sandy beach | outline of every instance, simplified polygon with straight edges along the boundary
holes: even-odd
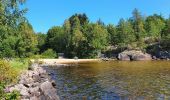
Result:
[[[99,59],[38,59],[38,61],[42,62],[49,65],[62,64],[69,64],[80,63],[84,63],[97,62],[101,60]],[[33,59],[32,61],[34,61]]]

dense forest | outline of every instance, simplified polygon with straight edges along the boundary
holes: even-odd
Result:
[[[16,58],[20,57],[21,58],[32,57],[36,55],[41,55],[41,57],[56,57],[56,53],[64,53],[66,57],[71,58],[76,56],[80,58],[95,58],[100,53],[114,52],[115,51],[120,52],[127,49],[136,49],[144,51],[149,53],[153,55],[159,50],[168,51],[170,50],[170,18],[166,19],[161,15],[155,14],[148,16],[143,16],[138,9],[134,9],[132,13],[132,17],[125,19],[121,18],[117,25],[110,24],[106,25],[101,19],[95,22],[90,21],[86,14],[75,14],[69,18],[65,20],[62,26],[54,26],[49,29],[47,33],[35,33],[32,26],[29,22],[24,16],[28,9],[20,9],[18,6],[24,4],[25,0],[1,0],[0,3],[0,47],[0,58]]]

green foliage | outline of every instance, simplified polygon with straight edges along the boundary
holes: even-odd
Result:
[[[168,34],[167,35],[162,37],[161,45],[163,49],[168,50],[170,50],[170,33]]]
[[[136,40],[133,28],[130,22],[127,21],[127,22],[122,19],[121,19],[117,27],[117,44],[121,47],[125,47],[129,45],[127,44],[130,44]]]
[[[108,41],[107,40],[108,34],[107,30],[100,25],[98,24],[90,24],[92,25],[88,25],[90,26],[89,30],[89,34],[86,35],[88,35],[87,38],[88,36],[89,46],[90,46],[95,49],[97,50],[101,50],[105,48],[107,45]]]
[[[46,48],[46,42],[47,34],[39,33],[35,34],[37,35],[37,41],[38,43],[37,48],[39,49],[39,53],[42,53]]]
[[[20,75],[21,71],[26,70],[28,67],[28,59],[14,59],[10,61],[0,60],[0,75],[1,73],[0,78],[0,100],[19,100],[19,96],[20,96],[19,92],[15,91],[14,91],[11,93],[5,93],[4,89],[6,85],[12,84],[17,82],[18,80],[18,76]]]
[[[0,78],[0,82],[4,82],[8,84],[9,83],[18,81],[17,80],[18,71],[17,70],[13,70],[13,69],[7,61],[1,60],[0,61],[0,71],[1,75]]]
[[[48,48],[51,48],[57,52],[62,52],[63,50],[66,46],[65,36],[64,31],[62,27],[53,27],[50,29],[49,30],[47,34],[46,45]]]
[[[19,100],[20,98],[20,93],[18,91],[14,91],[11,93],[4,93],[0,98],[0,99],[4,100],[2,99],[9,100]]]
[[[65,20],[63,26],[55,26],[49,29],[47,34],[37,33],[36,35],[30,23],[24,18],[24,14],[26,13],[26,9],[20,9],[19,6],[25,3],[25,0],[6,0],[4,1],[0,1],[0,14],[3,16],[0,16],[0,58],[6,58],[4,57],[11,58],[18,57],[23,58],[27,57],[36,58],[55,58],[57,53],[64,53],[66,57],[72,58],[76,56],[80,58],[91,58],[98,57],[96,56],[102,52],[107,51],[108,47],[112,46],[116,48],[120,48],[124,51],[124,48],[133,49],[139,49],[144,50],[147,46],[158,43],[164,48],[169,48],[169,43],[170,23],[170,19],[165,19],[160,15],[154,14],[145,18],[136,8],[132,13],[132,17],[126,20],[120,19],[118,25],[113,25],[111,24],[107,25],[100,19],[95,23],[90,22],[86,14],[74,14],[69,18]]]
[[[118,40],[117,35],[117,31],[115,26],[110,24],[107,26],[108,36],[108,41],[110,45],[116,45]]]
[[[134,11],[132,13],[133,15],[131,19],[133,27],[137,40],[141,40],[139,39],[142,38],[146,36],[145,30],[144,27],[144,19],[140,12],[139,13],[138,9],[134,9]]]
[[[52,49],[49,49],[45,51],[41,54],[42,56],[42,58],[56,58],[57,55],[56,54]]]
[[[46,45],[47,48],[51,48],[55,51],[59,53],[60,52],[65,53],[66,58],[67,57],[72,57],[77,56],[80,58],[93,58],[97,56],[100,52],[104,52],[106,51],[108,46],[112,46],[113,45],[115,47],[125,49],[123,48],[145,50],[150,44],[154,44],[162,39],[162,43],[161,44],[165,46],[165,44],[168,45],[167,43],[168,39],[164,37],[168,36],[167,35],[163,37],[163,35],[167,34],[169,32],[170,28],[169,20],[166,21],[161,15],[154,14],[145,18],[142,15],[136,8],[132,13],[132,17],[131,18],[127,20],[121,19],[118,24],[118,25],[115,26],[110,24],[106,26],[100,19],[95,23],[89,23],[88,17],[84,14],[76,14],[72,16],[64,22],[64,25],[60,27],[53,27],[49,30],[47,34]]]
[[[27,22],[22,22],[24,23],[20,23],[18,27],[19,33],[22,39],[22,44],[23,46],[18,49],[18,53],[19,57],[28,57],[33,55],[37,50],[37,47],[36,49],[37,44],[38,44],[36,35],[35,35],[32,27],[31,24],[30,24]]]
[[[9,62],[9,63],[12,68],[17,71],[20,72],[24,70],[28,69],[29,63],[29,59],[27,58],[28,59],[24,58],[16,58],[12,60]]]
[[[161,37],[162,35],[161,46],[164,48],[162,49],[170,50],[170,44],[169,46],[170,42],[170,18],[168,19],[167,20],[165,24],[165,27],[162,31]]]
[[[19,96],[20,98],[20,93],[18,91],[14,91],[11,93],[6,93],[4,92],[5,84],[2,82],[0,82],[0,100],[19,100],[20,99]]]
[[[162,30],[163,30],[165,26],[165,22],[162,16],[160,15],[154,14],[154,15],[147,17],[145,24],[146,24],[145,27],[147,32],[147,36],[149,37],[160,38]]]
[[[20,5],[25,3],[26,0],[1,0],[0,3],[0,15],[1,13],[0,22],[0,58],[9,57],[7,58],[16,57],[28,57],[32,55],[37,51],[37,46],[36,48],[37,42],[37,40],[32,27],[24,17],[25,12],[26,14],[27,9],[20,9]]]

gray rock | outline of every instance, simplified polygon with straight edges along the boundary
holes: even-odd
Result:
[[[45,95],[42,95],[38,97],[38,100],[46,100],[46,99]]]
[[[48,75],[44,69],[35,64],[35,65],[31,66],[34,68],[31,70],[29,70],[22,74],[21,76],[18,84],[12,86],[8,86],[6,89],[7,92],[13,92],[15,90],[19,91],[21,96],[21,100],[59,100],[59,98],[56,93],[56,89],[54,87],[56,86],[55,81],[51,81],[50,83],[50,79]]]
[[[33,75],[37,75],[38,77],[39,74],[40,73],[35,70],[33,74]]]
[[[14,87],[11,87],[8,89],[10,93],[14,91],[20,91],[18,89]]]
[[[31,88],[30,87],[29,93],[30,91],[31,95],[36,96],[40,96],[40,93],[38,85],[37,87]]]
[[[155,56],[153,56],[152,59],[157,60],[157,57]]]
[[[46,73],[46,71],[44,69],[40,68],[37,70],[39,73],[40,74]]]
[[[58,96],[56,94],[56,89],[53,88],[53,89],[48,90],[44,91],[44,95],[45,95],[47,100],[59,100]]]
[[[25,89],[23,90],[27,90],[29,89],[22,84],[17,84],[19,85],[15,85],[15,88],[18,88],[20,90]]]
[[[33,77],[32,77],[35,82],[39,82],[41,79],[42,78],[38,75],[33,75]]]
[[[40,87],[41,90],[44,94],[47,100],[59,100],[59,98],[56,94],[56,89],[53,87],[51,82],[45,81],[47,82],[42,83]]]
[[[20,91],[21,96],[28,96],[29,98],[30,95],[27,90],[24,90],[24,89]]]
[[[157,55],[158,58],[163,59],[170,59],[170,51],[159,51]]]
[[[130,61],[130,57],[128,55],[121,53],[119,54],[118,55],[118,59],[124,61]]]
[[[38,82],[34,82],[36,83],[32,83],[31,86],[33,87],[40,86],[40,83]]]
[[[34,72],[33,71],[29,71],[28,73],[28,77],[32,77]]]
[[[30,97],[30,100],[39,100],[41,99],[37,99],[39,98],[35,96],[34,97]]]
[[[147,54],[137,54],[133,56],[132,59],[136,61],[141,61],[148,60],[152,60],[152,59],[151,55]]]
[[[29,77],[26,79],[25,78],[24,84],[29,84],[34,82],[33,78]]]
[[[53,87],[51,83],[52,82],[47,81],[43,83],[40,85],[40,88],[43,92],[49,90],[49,89],[53,89]]]
[[[125,51],[121,53],[119,53],[118,58],[120,60],[126,61],[127,60],[132,60],[136,61],[147,60],[152,60],[152,58],[150,54],[144,53],[141,51],[132,50],[128,51]]]

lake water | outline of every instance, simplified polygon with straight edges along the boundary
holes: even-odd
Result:
[[[111,62],[100,62],[96,63],[80,64],[78,66],[74,67],[59,67],[61,68],[53,67],[47,67],[48,72],[53,73],[52,75],[51,73],[52,78],[56,81],[57,85],[57,92],[60,97],[61,100],[116,100],[166,100],[170,100],[170,61],[149,61],[131,62],[117,61],[113,61]]]

